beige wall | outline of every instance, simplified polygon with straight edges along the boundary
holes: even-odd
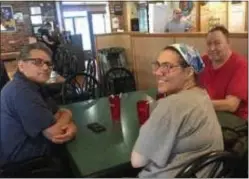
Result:
[[[144,38],[143,36],[140,37],[134,37],[132,38],[133,50],[133,58],[135,59],[134,64],[134,66],[136,77],[137,86],[141,89],[145,89],[156,86],[155,85],[155,79],[153,75],[152,76],[151,66],[151,62],[155,61],[160,49],[162,49],[168,45],[172,44],[174,42],[173,38],[169,38],[159,37],[155,38],[151,37]]]
[[[174,34],[153,34],[131,33],[114,33],[116,34],[96,35],[96,45],[97,49],[117,46],[122,47],[126,49],[126,54],[130,68],[133,69],[135,75],[137,87],[140,91],[151,87],[155,87],[155,78],[152,74],[151,69],[151,62],[156,59],[157,56],[161,49],[170,44],[175,43],[184,43],[189,44],[197,48],[203,55],[206,51],[206,44],[205,40],[206,34],[204,33],[196,33]],[[243,33],[241,34],[231,34],[230,41],[232,49],[237,52],[247,57],[248,53],[248,33]]]

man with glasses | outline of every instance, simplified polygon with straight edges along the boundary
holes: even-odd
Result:
[[[64,109],[59,109],[55,102],[51,100],[45,92],[42,86],[49,79],[52,68],[51,55],[50,49],[41,43],[35,43],[22,47],[18,61],[18,69],[12,81],[5,85],[1,92],[1,107],[0,130],[1,137],[0,144],[1,153],[0,158],[2,165],[11,163],[20,162],[42,156],[53,156],[53,152],[58,153],[58,151],[53,151],[54,147],[73,139],[76,133],[76,127],[72,120],[72,115],[71,111]]]
[[[192,26],[191,24],[186,21],[183,21],[182,18],[182,12],[180,8],[176,8],[178,9],[174,9],[173,14],[173,19],[169,22],[166,24],[165,29],[164,31],[167,32],[173,32],[171,33],[180,32],[178,33],[186,32],[190,30],[191,30]]]

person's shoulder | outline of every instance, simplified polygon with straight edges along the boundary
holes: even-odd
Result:
[[[10,101],[14,101],[16,97],[18,92],[20,89],[18,85],[13,80],[8,82],[7,82],[4,86],[1,91],[1,104],[5,103],[9,103]]]
[[[1,91],[1,95],[6,96],[12,95],[20,88],[17,88],[18,86],[14,80],[7,82],[4,87],[3,87]]]
[[[210,60],[207,54],[205,54],[201,56],[202,59],[205,64],[207,64],[211,61]]]
[[[188,100],[187,98],[189,98],[189,96],[193,93],[189,94],[188,95],[189,91],[190,90],[184,90],[186,91],[182,91],[174,94],[169,95],[165,98],[162,100],[165,106],[166,105],[174,107],[178,106],[182,104],[184,104],[189,101]]]
[[[1,92],[1,96],[11,97],[12,95],[16,100],[20,99],[17,97],[20,95],[30,95],[34,92],[32,90],[24,81],[20,80],[12,79],[14,80],[9,81],[3,88]]]
[[[197,105],[199,104],[203,104],[202,100],[203,101],[207,101],[204,99],[208,99],[208,96],[206,96],[202,95],[195,91],[192,92],[191,90],[186,90],[175,94],[168,95],[168,96],[164,98],[159,100],[157,106],[158,110],[160,110],[162,114],[166,114],[169,115],[169,114],[180,117],[181,116],[182,117],[191,113],[191,111],[194,111],[201,106]]]
[[[199,101],[201,99],[208,98],[207,94],[202,91],[199,88],[198,90],[194,89],[190,89],[188,90],[184,90],[175,94],[171,95],[168,96],[169,103],[174,103],[188,105],[195,104],[195,102],[193,101],[197,100]]]
[[[236,52],[232,52],[231,58],[233,59],[231,60],[235,60],[237,65],[242,66],[247,66],[248,62],[248,61],[245,56],[241,55],[240,54]]]

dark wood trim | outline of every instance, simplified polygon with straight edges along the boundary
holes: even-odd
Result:
[[[177,33],[149,33],[131,32],[117,32],[115,33],[99,34],[95,36],[102,36],[119,35],[129,35],[133,37],[151,37],[149,38],[158,37],[183,37],[187,38],[196,37],[204,37],[208,34],[205,32],[195,32]],[[240,33],[230,33],[230,37],[235,38],[248,38],[248,32],[244,32]]]
[[[201,10],[200,3],[199,1],[194,2],[196,3],[196,32],[200,32],[200,25],[201,17],[201,13],[200,8]]]
[[[1,53],[0,60],[5,61],[6,61],[10,60],[15,59],[19,56],[20,52],[10,52],[8,53]]]
[[[248,6],[249,4],[247,0],[246,2],[245,6],[246,4],[245,15],[245,31],[248,31]]]
[[[62,3],[61,7],[62,11],[82,11],[97,12],[102,12],[106,13],[106,9],[105,11],[106,5],[63,5]],[[96,11],[97,8],[101,9],[99,10],[101,11]]]

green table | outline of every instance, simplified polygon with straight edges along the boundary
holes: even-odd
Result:
[[[156,94],[156,90],[151,89],[146,92],[135,92],[124,94],[122,95],[121,106],[121,122],[114,122],[111,120],[109,106],[108,98],[101,98],[97,100],[71,104],[71,105],[64,106],[72,111],[74,120],[78,128],[78,132],[76,136],[76,139],[69,143],[68,143],[66,147],[72,162],[74,174],[78,177],[90,177],[94,176],[97,177],[96,173],[100,173],[103,171],[114,168],[114,167],[129,163],[132,149],[138,135],[140,126],[137,119],[136,103],[138,100],[145,99],[148,95],[154,98]],[[108,129],[104,132],[97,134],[88,129],[86,125],[93,122],[97,122],[102,124]]]
[[[74,140],[66,145],[67,150],[72,163],[71,165],[74,173],[77,177],[96,177],[101,176],[101,173],[107,170],[115,171],[120,166],[125,165],[130,162],[130,157],[132,149],[138,135],[140,126],[137,119],[136,103],[138,100],[145,99],[148,95],[155,98],[156,94],[156,89],[151,89],[145,92],[134,92],[126,94],[123,94],[121,102],[121,122],[114,122],[111,120],[109,106],[108,98],[102,98],[95,100],[85,102],[75,103],[70,105],[64,106],[72,111],[74,120],[78,128],[78,132],[75,140]],[[219,123],[223,126],[232,127],[241,125],[245,122],[232,114],[222,112],[218,112]],[[86,125],[93,122],[97,122],[103,124],[107,129],[106,131],[98,134],[94,133],[88,129]]]

